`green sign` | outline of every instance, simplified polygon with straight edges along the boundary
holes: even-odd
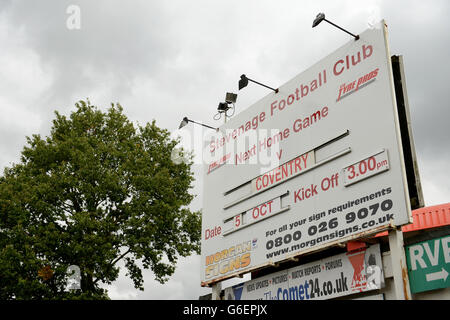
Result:
[[[407,246],[406,247],[406,253],[409,277],[411,292],[415,293],[442,288],[450,287],[450,279],[449,275],[450,267],[450,235],[444,237],[430,240]]]

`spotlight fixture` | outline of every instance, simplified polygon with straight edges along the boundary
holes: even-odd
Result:
[[[213,130],[217,131],[220,129],[207,125],[191,120],[186,117],[184,117],[181,122],[179,126],[179,130],[180,129],[187,125],[189,121],[190,122],[195,123]]]
[[[240,90],[248,85],[249,80],[250,81],[267,88],[272,90],[276,92],[274,93],[278,93],[278,88],[276,89],[273,88],[256,81],[249,78],[244,74],[242,74],[239,81],[238,86],[239,90]]]
[[[186,117],[184,117],[179,126],[179,130],[180,129],[187,125],[189,121],[190,120]]]
[[[227,112],[229,109],[234,108],[234,105],[237,99],[237,94],[226,92],[225,102],[220,102],[218,106],[218,113]],[[233,107],[228,106],[233,103]]]
[[[316,27],[319,24],[323,21],[325,21],[339,29],[349,34],[355,38],[355,40],[357,40],[359,39],[359,35],[355,35],[348,31],[333,23],[326,19],[324,13],[319,13],[316,17],[314,21],[313,20],[312,28]]]
[[[229,106],[227,102],[220,102],[217,109],[220,113],[228,111],[231,107]]]
[[[237,94],[227,92],[226,95],[225,101],[229,104],[232,103],[232,104],[236,103],[237,99]]]
[[[234,115],[235,109],[235,103],[237,99],[237,95],[238,94],[226,92],[225,102],[220,102],[217,109],[218,113],[214,116],[214,120],[219,120],[221,117],[221,113],[225,114],[225,123],[228,117],[229,118]],[[229,109],[233,109],[232,114],[227,113]],[[232,106],[229,105],[232,104]]]

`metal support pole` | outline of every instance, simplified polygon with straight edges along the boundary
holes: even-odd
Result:
[[[221,282],[218,282],[212,285],[212,295],[211,300],[221,300],[221,294],[222,286]]]
[[[276,92],[274,93],[278,93],[279,90],[268,86],[254,80],[248,78],[246,78],[250,81],[262,86],[272,90]]]
[[[411,300],[411,294],[410,290],[406,259],[404,248],[403,233],[400,228],[396,228],[389,231],[389,242],[394,282],[394,288],[395,296],[396,300]]]
[[[218,129],[208,125],[198,122],[188,119],[187,121],[197,124],[198,124],[205,127],[212,129],[217,131]]]
[[[355,38],[355,40],[359,40],[359,35],[355,35],[352,33],[335,24],[330,21],[326,19],[323,20],[325,21],[339,29],[347,33],[348,34],[349,34]]]

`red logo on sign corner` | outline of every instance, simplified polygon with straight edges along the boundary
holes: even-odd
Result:
[[[208,170],[208,174],[225,164],[231,157],[231,152],[227,154],[223,156],[223,157],[216,161],[212,162],[209,166]]]
[[[360,251],[355,252],[347,253],[347,256],[352,265],[354,272],[351,285],[351,290],[357,292],[362,292],[366,288],[367,284],[367,280],[365,274],[363,273],[364,267],[364,261],[366,249],[365,248]]]
[[[351,81],[352,82],[342,84],[340,87],[337,100],[335,101],[338,101],[347,96],[355,92],[376,80],[376,78],[378,74],[379,68],[376,68],[376,69],[362,76],[357,80]]]

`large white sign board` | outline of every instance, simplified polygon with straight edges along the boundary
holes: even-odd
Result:
[[[382,230],[391,225],[401,225],[411,222],[411,217],[396,109],[386,27],[383,20],[377,27],[361,33],[359,41],[351,41],[279,88],[279,93],[271,93],[233,118],[220,128],[220,134],[212,137],[206,151],[209,159],[204,171],[204,202],[202,224],[202,258],[201,277],[203,286],[305,253]]]

